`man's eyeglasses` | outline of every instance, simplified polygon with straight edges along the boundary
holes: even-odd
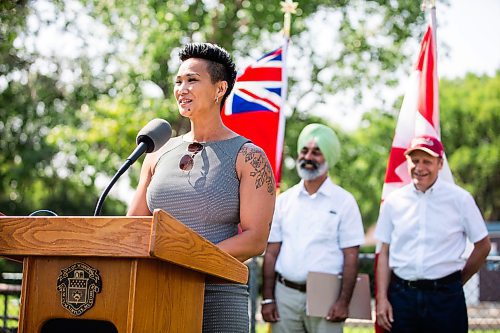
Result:
[[[194,157],[197,153],[201,152],[204,148],[204,146],[197,142],[195,142],[188,145],[187,151],[192,154],[187,154],[182,157],[179,163],[179,168],[184,171],[190,171],[192,168],[194,164]]]

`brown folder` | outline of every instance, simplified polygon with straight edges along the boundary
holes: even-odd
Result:
[[[307,278],[307,300],[306,309],[307,315],[311,316],[326,317],[329,309],[338,297],[341,289],[342,277],[337,275],[318,272],[309,272]],[[349,318],[371,320],[371,299],[368,274],[359,274],[355,286],[349,306]]]

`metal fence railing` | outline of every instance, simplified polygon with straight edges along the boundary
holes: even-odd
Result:
[[[0,309],[3,311],[0,311],[0,333],[6,333],[17,332],[19,309],[19,301],[21,290],[21,286],[18,284],[8,284],[0,283],[0,302],[1,300]]]
[[[469,318],[469,332],[475,332],[500,333],[500,256],[489,256],[485,264],[475,276],[464,286]],[[262,278],[261,277],[262,257],[257,257],[247,263],[250,273],[249,281],[250,301],[250,315],[251,333],[267,333],[266,325],[262,320],[260,313],[260,307]],[[9,333],[17,331],[17,326],[20,291],[20,284],[0,284],[0,333]],[[348,319],[345,324],[345,332],[354,333],[364,333],[373,332],[373,320],[356,320]],[[373,274],[374,254],[360,254],[360,273],[369,273],[373,297]],[[374,319],[374,307],[372,302],[372,311]]]

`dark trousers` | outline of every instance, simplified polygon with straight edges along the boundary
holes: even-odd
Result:
[[[393,309],[394,321],[392,325],[391,333],[467,333],[468,329],[468,325],[467,310],[461,281],[459,279],[435,286],[417,287],[406,284],[402,281],[393,275],[389,289],[389,300]]]

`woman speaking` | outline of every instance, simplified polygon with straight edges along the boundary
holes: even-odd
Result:
[[[275,183],[269,162],[263,150],[225,126],[220,115],[224,102],[234,86],[236,75],[235,66],[228,52],[219,46],[208,43],[192,43],[183,47],[179,53],[181,64],[175,79],[174,92],[180,115],[190,119],[190,131],[169,141],[156,152],[146,155],[141,171],[139,184],[127,215],[151,215],[155,209],[162,209],[228,253],[242,262],[263,252],[266,246],[275,203]],[[248,291],[246,285],[206,283],[202,332],[248,332],[249,323],[248,312]],[[241,229],[238,233],[238,224]]]

